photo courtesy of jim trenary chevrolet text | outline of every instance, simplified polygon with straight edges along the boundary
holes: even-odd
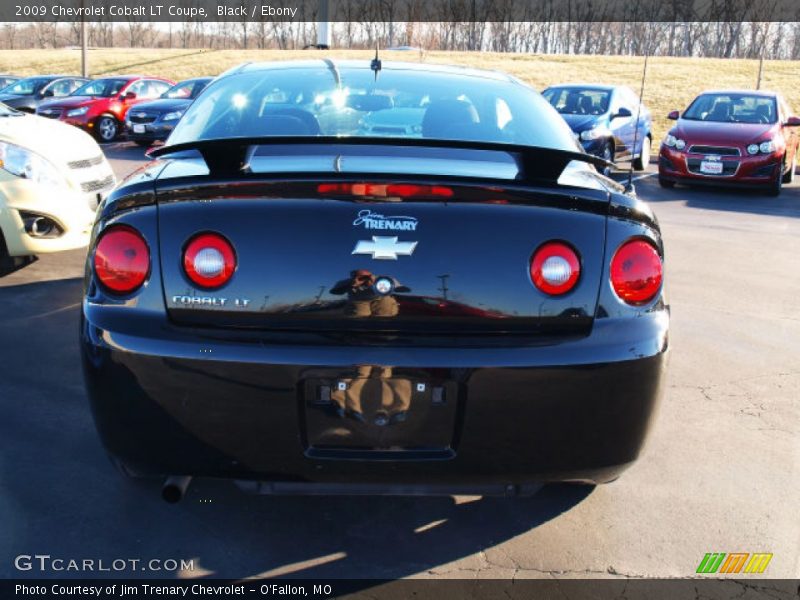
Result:
[[[787,0],[8,0],[0,3],[0,410],[0,598],[456,598],[797,599],[800,588],[800,285],[800,180],[800,2]]]

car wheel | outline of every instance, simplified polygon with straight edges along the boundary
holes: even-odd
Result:
[[[613,163],[614,161],[614,153],[613,146],[610,142],[606,142],[599,156],[608,162]],[[601,173],[605,176],[610,177],[612,169],[609,167],[604,167]]]
[[[118,131],[118,124],[115,118],[110,116],[102,116],[96,121],[95,130],[96,135],[101,142],[111,142],[116,138]]]
[[[675,187],[675,182],[671,180],[666,179],[660,176],[659,176],[658,180],[660,187],[667,189],[671,189]]]
[[[783,175],[782,182],[785,184],[790,184],[794,182],[795,176],[795,166],[794,161],[791,166],[787,172]]]
[[[6,275],[14,270],[14,261],[8,252],[3,235],[0,232],[0,276]]]
[[[776,197],[781,194],[784,177],[782,170],[779,170],[776,176],[774,181],[768,185],[767,190],[767,194],[770,196]]]
[[[651,140],[649,136],[646,136],[642,143],[642,148],[639,157],[633,161],[633,168],[637,171],[642,171],[646,169],[650,162],[651,144]]]

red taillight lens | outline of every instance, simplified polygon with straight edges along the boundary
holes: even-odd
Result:
[[[627,303],[635,305],[647,303],[657,295],[661,287],[662,277],[662,262],[657,250],[651,243],[640,239],[636,239],[627,242],[620,246],[611,262],[610,274],[612,286],[618,297]]]
[[[453,197],[453,191],[450,187],[433,185],[399,184],[371,183],[324,183],[317,186],[318,193],[322,194],[345,195],[376,197],[420,198],[425,197],[448,198]]]
[[[532,280],[537,288],[550,295],[563,295],[575,287],[580,275],[580,262],[577,254],[568,244],[556,241],[544,243],[535,253],[531,262],[530,271]]]
[[[95,247],[94,260],[94,270],[101,285],[109,291],[118,294],[129,294],[141,287],[148,276],[150,265],[149,249],[142,235],[132,227],[124,225],[112,225],[102,233]]]
[[[185,247],[183,261],[184,269],[190,280],[197,285],[204,288],[217,288],[228,282],[236,269],[236,256],[232,245],[221,235],[214,233],[202,233],[192,238]]]

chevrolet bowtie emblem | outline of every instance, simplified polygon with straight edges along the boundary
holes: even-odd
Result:
[[[358,241],[352,253],[353,255],[362,254],[370,254],[374,260],[397,260],[398,255],[404,255],[409,256],[413,253],[418,242],[399,242],[397,237],[392,237],[372,236],[372,241],[362,240]]]

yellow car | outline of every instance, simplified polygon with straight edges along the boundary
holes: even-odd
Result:
[[[97,205],[116,183],[113,172],[101,149],[90,135],[72,126],[48,119],[16,111],[0,103],[0,274],[17,264],[21,257],[79,248],[87,245]]]

